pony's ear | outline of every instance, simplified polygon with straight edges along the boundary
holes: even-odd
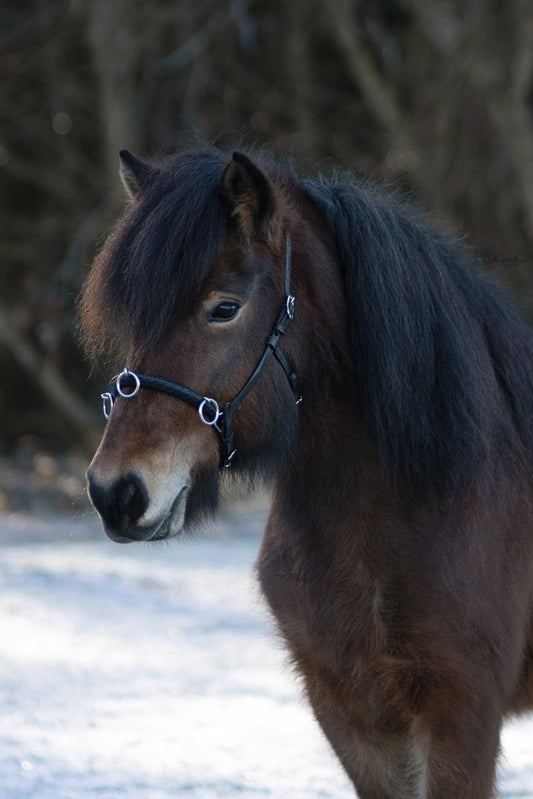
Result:
[[[124,186],[130,198],[135,200],[146,186],[154,174],[155,170],[152,166],[136,156],[126,149],[120,151],[120,176]]]
[[[265,236],[268,231],[269,223],[273,218],[275,206],[274,190],[267,176],[246,156],[238,152],[234,152],[230,162],[224,171],[221,180],[221,190],[222,194],[230,206],[230,213],[237,221],[241,230],[247,238],[251,239],[254,232],[258,232]]]

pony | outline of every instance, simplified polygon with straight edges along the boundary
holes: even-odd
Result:
[[[88,472],[88,491],[108,536],[116,542],[154,541],[182,535],[215,510],[224,475],[271,481],[272,503],[256,566],[259,582],[316,718],[361,799],[487,799],[493,795],[502,724],[507,715],[533,709],[533,335],[467,243],[435,223],[409,201],[350,174],[302,179],[292,165],[261,151],[225,153],[209,146],[147,161],[123,150],[120,170],[130,198],[123,215],[96,256],[81,297],[81,330],[91,359],[109,358],[121,370],[102,396],[108,423]]]

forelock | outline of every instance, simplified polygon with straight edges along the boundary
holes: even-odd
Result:
[[[203,151],[172,156],[157,164],[153,179],[138,198],[130,204],[95,259],[81,302],[82,329],[88,350],[93,353],[111,347],[122,338],[137,347],[151,347],[158,341],[172,319],[182,317],[196,300],[209,269],[224,241],[227,224],[227,209],[219,191],[219,182],[226,160],[218,151]]]

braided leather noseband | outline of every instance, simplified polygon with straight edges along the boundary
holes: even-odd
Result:
[[[280,341],[294,315],[295,299],[290,292],[291,262],[291,236],[286,235],[285,282],[285,303],[278,317],[272,333],[266,341],[265,351],[248,381],[234,398],[226,403],[222,411],[215,399],[200,394],[184,385],[153,375],[136,373],[126,368],[112,380],[109,390],[101,395],[103,402],[103,412],[106,419],[110,417],[117,395],[129,400],[137,395],[142,387],[168,394],[195,407],[202,423],[212,427],[218,432],[220,443],[220,467],[229,468],[237,451],[234,446],[233,415],[242,402],[258,381],[272,356],[276,358],[286,375],[297,405],[301,402],[302,398],[298,390],[296,376],[280,347]]]

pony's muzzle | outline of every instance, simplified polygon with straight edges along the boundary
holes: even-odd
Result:
[[[153,532],[136,525],[147,509],[149,502],[148,492],[143,480],[134,473],[124,475],[109,484],[99,483],[90,469],[87,475],[89,496],[94,506],[101,518],[107,535],[114,541],[121,542],[148,540]]]

